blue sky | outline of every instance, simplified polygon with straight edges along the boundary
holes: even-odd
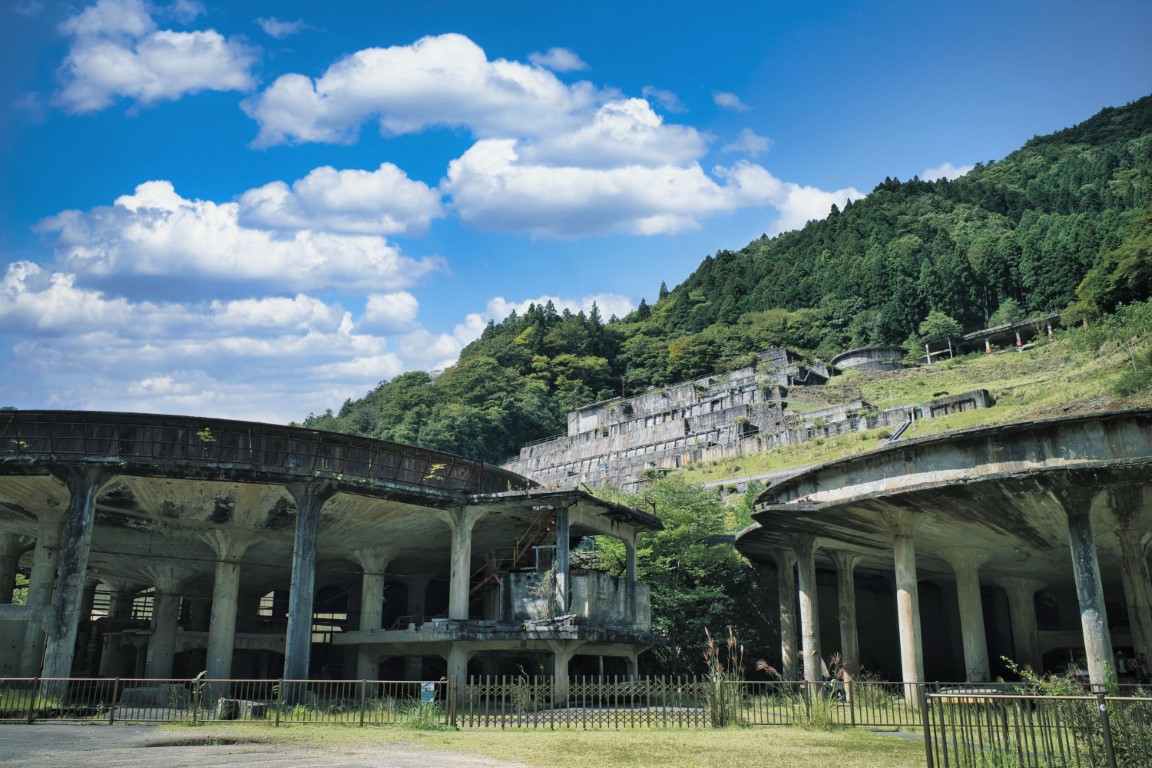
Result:
[[[176,413],[286,422],[339,404],[406,370],[443,368],[484,326],[533,300],[621,315],[687,276],[705,255],[795,227],[869,191],[886,176],[956,176],[976,162],[998,159],[1030,139],[1152,92],[1152,4],[1146,0],[1083,2],[904,2],[560,3],[516,2],[333,3],[104,0],[94,2],[0,1],[0,405]]]

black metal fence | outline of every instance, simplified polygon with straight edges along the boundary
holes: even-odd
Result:
[[[646,728],[703,728],[737,724],[763,726],[813,725],[918,730],[922,724],[919,700],[905,701],[903,685],[869,682],[838,688],[804,683],[713,681],[705,677],[572,677],[564,688],[553,677],[493,676],[469,678],[460,688],[447,682],[353,681],[86,679],[0,679],[0,722],[34,722],[38,720],[66,720],[92,722],[198,722],[233,720],[278,723],[338,723],[356,725],[446,724],[472,728],[619,729]]]
[[[1141,689],[1126,689],[1123,696],[1098,694],[1065,696],[1036,695],[1011,687],[926,684],[919,686],[868,681],[839,686],[793,682],[714,681],[705,677],[572,677],[564,687],[553,678],[521,676],[470,677],[461,687],[453,681],[298,681],[286,680],[0,679],[0,723],[31,723],[43,720],[97,723],[250,721],[271,724],[331,723],[355,726],[449,726],[492,729],[574,729],[711,728],[731,725],[760,726],[851,727],[923,732],[928,768],[1131,768],[1152,766],[1152,699]]]
[[[290,680],[22,679],[0,679],[0,723],[31,723],[42,720],[106,723],[125,722],[178,722],[255,721],[273,724],[334,723],[349,725],[449,725],[454,699],[446,681],[294,681]]]
[[[1112,696],[1103,693],[1075,696],[1056,696],[958,691],[926,695],[924,731],[930,768],[1132,768],[1152,766],[1152,699],[1142,695]]]

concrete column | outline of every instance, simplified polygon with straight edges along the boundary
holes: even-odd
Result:
[[[363,569],[362,580],[360,618],[359,630],[364,631],[372,631],[382,629],[384,595],[386,583],[385,571],[389,563],[398,553],[397,548],[385,547],[377,547],[356,550],[352,554],[352,559]],[[378,673],[379,662],[378,650],[371,647],[358,648],[357,679],[375,679]]]
[[[854,582],[854,570],[862,556],[854,552],[842,551],[832,551],[831,555],[837,570],[838,620],[840,625],[841,653],[841,667],[843,671],[843,679],[846,684],[854,681],[859,674],[860,664],[857,624],[856,597]],[[846,690],[851,692],[851,686],[847,686]]]
[[[638,654],[634,652],[633,653],[629,653],[624,656],[626,674],[627,680],[634,680],[638,678]]]
[[[38,514],[38,528],[26,600],[29,611],[30,619],[26,626],[18,676],[33,677],[40,675],[44,646],[44,630],[41,623],[41,618],[51,599],[58,565],[60,544],[63,526],[63,518],[57,510],[44,510]]]
[[[456,683],[457,702],[463,703],[466,699],[467,677],[468,662],[473,654],[465,649],[465,643],[453,642],[447,660],[447,674],[450,684],[454,678]]]
[[[217,560],[216,564],[207,647],[206,678],[210,680],[230,678],[236,625],[238,596],[241,571],[241,559],[252,542],[253,533],[240,529],[217,529],[204,534],[204,538],[213,549]]]
[[[1026,578],[999,578],[995,583],[1004,589],[1009,603],[1009,612],[1012,629],[1014,652],[1014,661],[1019,665],[1028,667],[1039,673],[1043,672],[1034,599],[1037,591],[1044,587],[1043,582]]]
[[[553,695],[552,704],[557,705],[566,705],[569,699],[570,691],[570,685],[569,664],[580,643],[572,644],[566,643],[550,642],[549,646],[552,651],[553,671]]]
[[[1145,545],[1152,536],[1137,520],[1139,511],[1150,506],[1146,498],[1150,491],[1142,488],[1122,487],[1111,490],[1110,498],[1117,525],[1115,532],[1119,544],[1121,559],[1121,573],[1128,612],[1130,629],[1134,651],[1142,670],[1148,670],[1152,661],[1152,585],[1150,581],[1148,564],[1145,555]]]
[[[918,684],[924,683],[923,656],[918,591],[914,534],[920,523],[920,519],[903,510],[893,510],[885,514],[893,540],[895,569],[897,606],[900,641],[902,678],[905,683],[905,699],[910,702],[917,700]]]
[[[1091,507],[1096,495],[1092,489],[1082,488],[1059,489],[1055,494],[1061,502],[1067,517],[1071,555],[1081,619],[1088,671],[1091,685],[1102,686],[1108,682],[1108,671],[1113,665],[1113,652],[1091,518]]]
[[[796,588],[794,570],[796,562],[795,553],[789,550],[775,549],[771,553],[776,563],[778,578],[778,604],[780,619],[780,643],[782,666],[780,671],[784,680],[793,681],[798,678],[798,633],[795,613],[796,595]]]
[[[336,492],[329,483],[298,483],[286,486],[296,502],[296,521],[289,603],[289,611],[285,646],[284,679],[305,680],[309,676],[316,560],[320,512],[326,501]]]
[[[635,537],[628,539],[622,539],[625,547],[626,563],[626,569],[625,574],[627,582],[634,585],[638,580],[637,571],[637,554]]]
[[[42,677],[62,678],[71,676],[85,581],[87,577],[90,546],[95,524],[94,517],[97,496],[108,478],[102,471],[90,468],[65,467],[52,470],[53,478],[66,486],[70,496],[69,505],[64,521],[55,591],[50,610],[46,618],[46,639]],[[61,684],[58,694],[66,691],[66,684]]]
[[[787,537],[796,552],[799,595],[801,634],[804,669],[804,680],[809,683],[821,683],[823,679],[822,669],[823,663],[820,642],[819,612],[815,560],[816,544],[815,537],[811,535],[795,535]]]
[[[987,682],[990,678],[990,671],[978,569],[991,556],[985,550],[973,547],[951,547],[942,549],[940,553],[952,566],[955,572],[967,682]]]
[[[570,531],[569,512],[568,508],[559,508],[556,513],[556,596],[558,615],[567,615],[569,611],[569,587],[570,583],[569,566]]]
[[[362,569],[362,579],[361,602],[359,630],[364,631],[382,629],[384,595],[386,583],[386,570],[388,565],[400,551],[396,548],[388,547],[357,549],[352,554],[352,558]]]
[[[407,596],[406,613],[412,616],[423,617],[426,612],[426,597],[430,576],[426,574],[410,575],[407,579]]]
[[[451,565],[449,591],[449,619],[467,620],[469,616],[472,534],[473,525],[485,515],[485,511],[474,508],[458,508],[454,510],[443,510],[438,512],[439,516],[451,529]]]
[[[109,587],[109,599],[108,618],[127,621],[131,619],[135,597],[142,587],[137,583],[121,579],[103,579],[102,582]]]
[[[182,592],[181,585],[188,575],[186,570],[170,566],[153,566],[145,569],[144,573],[151,581],[154,587],[152,634],[148,644],[146,659],[145,676],[150,679],[168,679],[172,677]]]
[[[15,580],[18,569],[19,558],[32,542],[26,537],[18,534],[7,532],[0,532],[0,604],[11,604],[15,585]]]

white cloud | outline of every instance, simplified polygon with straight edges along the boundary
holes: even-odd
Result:
[[[100,0],[61,24],[61,31],[73,41],[61,68],[63,86],[56,96],[56,102],[67,110],[78,113],[101,110],[123,96],[145,106],[163,100],[175,100],[186,94],[207,90],[250,90],[255,83],[250,70],[255,62],[255,53],[241,42],[227,39],[213,29],[184,32],[158,29],[143,0]],[[186,18],[195,15],[198,4],[176,5],[174,12]]]
[[[494,297],[487,302],[484,310],[467,314],[463,321],[455,326],[453,336],[459,344],[461,349],[469,343],[479,338],[489,321],[501,322],[514,311],[521,315],[525,313],[531,305],[545,306],[550,300],[558,312],[566,310],[575,313],[581,312],[590,313],[594,304],[605,322],[612,316],[622,317],[636,308],[628,298],[617,294],[598,294],[577,299],[546,295],[511,302],[502,297]]]
[[[359,319],[338,305],[307,295],[254,297],[230,301],[171,302],[133,301],[78,286],[74,274],[48,271],[30,262],[15,262],[0,277],[0,326],[6,339],[17,339],[8,363],[7,403],[27,407],[85,408],[160,413],[182,413],[284,423],[333,406],[350,397],[360,397],[380,381],[414,369],[434,370],[454,363],[464,345],[479,337],[489,320],[502,321],[513,309],[523,313],[530,303],[543,304],[551,300],[559,311],[588,312],[595,301],[603,317],[627,314],[634,306],[623,296],[605,294],[574,299],[546,295],[513,303],[502,298],[491,299],[482,311],[468,314],[450,333],[432,333],[419,325],[417,299],[404,292],[370,295]]]
[[[848,201],[861,199],[864,195],[852,187],[829,192],[816,188],[779,180],[761,166],[745,161],[740,161],[730,168],[718,167],[713,170],[716,175],[726,180],[727,186],[738,190],[743,199],[762,202],[776,208],[780,215],[767,232],[772,234],[800,228],[809,221],[826,218],[833,204],[843,208]]]
[[[754,157],[768,152],[772,145],[771,139],[758,135],[752,129],[744,128],[737,139],[723,146],[722,151],[728,153],[743,153]]]
[[[362,122],[376,118],[384,135],[411,133],[444,126],[464,128],[478,140],[450,164],[438,191],[450,198],[447,206],[469,224],[484,229],[526,232],[536,236],[577,237],[595,233],[668,234],[697,228],[703,218],[750,206],[781,205],[781,221],[789,223],[815,204],[800,201],[844,197],[842,192],[824,193],[781,183],[762,171],[781,190],[798,190],[793,194],[770,194],[737,164],[735,173],[706,172],[700,165],[713,138],[690,126],[667,123],[646,98],[627,98],[585,82],[567,86],[542,66],[567,61],[559,49],[531,57],[534,65],[504,60],[489,61],[483,50],[460,34],[424,38],[411,45],[362,50],[334,64],[317,80],[298,74],[287,74],[245,102],[245,109],[261,126],[255,144],[355,141]],[[263,227],[320,225],[349,232],[394,233],[418,228],[439,212],[421,189],[420,203],[404,208],[395,222],[381,196],[363,196],[365,211],[313,204],[304,194],[305,179],[289,189],[281,182],[251,192],[241,199],[244,223]],[[723,150],[755,156],[768,150],[770,141],[747,129]],[[670,109],[683,108],[675,94],[648,86],[643,94]],[[746,108],[734,94],[717,93],[717,103],[733,110]],[[335,187],[352,189],[346,173],[323,169]],[[417,189],[397,169],[393,172],[406,189]]]
[[[179,20],[184,23],[189,23],[199,16],[206,14],[206,10],[203,4],[197,0],[177,0],[170,8],[173,15]]]
[[[524,230],[541,236],[570,237],[596,232],[650,235],[673,233],[697,228],[700,218],[748,205],[770,204],[777,197],[764,183],[769,180],[778,187],[781,183],[760,167],[737,164],[735,172],[718,168],[727,183],[720,185],[696,163],[684,165],[625,166],[601,169],[533,164],[522,159],[515,140],[488,140],[479,142],[450,164],[445,188],[463,219],[479,227],[502,230]],[[754,167],[759,173],[747,171]]]
[[[975,165],[969,164],[958,167],[949,162],[942,163],[942,165],[924,170],[920,175],[920,178],[927,181],[933,181],[941,179],[954,179],[965,175],[973,169]]]
[[[261,284],[273,290],[313,290],[321,288],[354,287],[359,290],[392,289],[409,285],[428,273],[443,268],[441,260],[430,258],[413,261],[378,235],[353,235],[307,229],[279,232],[246,228],[239,222],[240,204],[183,199],[170,182],[161,180],[140,184],[133,194],[119,197],[111,207],[66,211],[41,221],[39,230],[57,235],[54,247],[58,262],[67,270],[95,279],[122,276],[185,276]]]
[[[566,72],[588,70],[588,66],[576,53],[564,48],[554,47],[543,53],[536,52],[529,55],[529,61],[534,65],[557,72]]]
[[[416,132],[434,126],[465,127],[478,136],[535,134],[544,136],[575,125],[579,114],[595,104],[598,95],[587,82],[566,86],[551,72],[540,67],[500,59],[490,62],[481,48],[463,35],[450,34],[424,38],[409,46],[365,49],[336,62],[317,80],[298,74],[286,74],[244,103],[245,111],[260,124],[256,146],[305,142],[353,142],[363,121],[377,117],[383,135],[397,135]]]
[[[736,94],[729,92],[714,92],[713,97],[714,103],[723,108],[735,111],[746,111],[751,108],[744,104]]]
[[[190,413],[284,422],[361,394],[382,379],[407,369],[384,337],[359,332],[344,308],[304,294],[188,303],[127,300],[77,286],[74,274],[49,272],[31,262],[15,262],[0,279],[0,325],[8,336],[18,338],[8,365],[13,380],[38,382],[39,391],[23,394],[36,407],[90,407],[112,410]]]
[[[419,306],[416,298],[408,292],[400,291],[386,294],[372,294],[367,297],[364,312],[357,326],[361,330],[387,333],[415,329]]]
[[[338,170],[328,166],[315,169],[290,186],[280,180],[246,192],[240,197],[239,223],[243,226],[267,229],[288,230],[312,229],[343,233],[387,235],[424,233],[432,219],[443,215],[440,195],[423,183],[409,179],[404,172],[391,163],[383,163],[376,171]]]
[[[706,141],[696,130],[688,126],[667,125],[646,100],[633,98],[607,102],[592,115],[589,122],[575,130],[520,144],[520,153],[525,161],[590,168],[603,168],[640,165],[649,166],[691,164],[706,151]]]
[[[306,28],[307,24],[303,20],[287,21],[278,19],[274,17],[263,17],[256,19],[256,23],[260,26],[264,33],[275,39],[280,40],[296,34]]]
[[[687,108],[675,93],[669,90],[657,88],[653,86],[644,86],[642,89],[642,96],[647,99],[654,101],[667,112],[676,113],[682,113],[687,111]]]

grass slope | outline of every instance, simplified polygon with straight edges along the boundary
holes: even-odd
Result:
[[[976,353],[944,362],[892,372],[866,373],[851,371],[832,379],[818,395],[823,402],[865,401],[880,408],[898,404],[923,403],[944,392],[954,395],[981,388],[989,390],[996,402],[993,408],[965,412],[937,419],[922,419],[904,434],[909,437],[939,434],[955,430],[1101,411],[1152,406],[1152,389],[1124,399],[1113,395],[1114,384],[1131,360],[1130,352],[1117,344],[1098,352],[1081,342],[1075,330],[1021,351],[1010,349],[990,354]],[[803,467],[863,453],[883,445],[890,431],[883,429],[818,440],[735,459],[699,463],[688,467],[684,474],[693,482],[719,481]],[[816,407],[798,397],[793,408],[803,413]]]

